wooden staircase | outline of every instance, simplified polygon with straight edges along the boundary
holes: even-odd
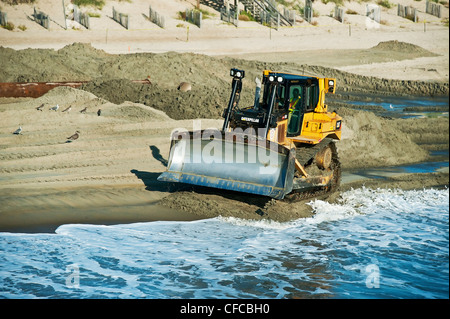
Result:
[[[268,24],[275,25],[279,24],[280,25],[291,26],[294,24],[277,9],[275,1],[265,0],[241,0],[240,2],[244,5],[245,9],[253,15],[256,19],[262,23],[266,23]]]
[[[245,10],[250,13],[258,21],[263,24],[274,25],[278,26],[279,25],[291,26],[294,24],[288,18],[277,9],[275,1],[267,0],[240,0],[239,2],[244,5]],[[201,0],[200,3],[208,6],[213,8],[218,11],[225,6],[224,0]],[[234,1],[229,1],[231,11],[235,9]]]

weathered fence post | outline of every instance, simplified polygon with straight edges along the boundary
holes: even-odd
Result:
[[[7,13],[5,12],[1,12],[0,10],[0,26],[6,26],[8,22],[7,19]]]
[[[62,0],[63,14],[65,26],[65,30],[67,30],[67,22],[66,18],[65,5],[64,0]]]
[[[304,19],[309,23],[311,23],[313,14],[312,1],[313,0],[305,0],[304,15]]]
[[[338,6],[335,7],[335,11],[334,15],[335,19],[342,23],[344,23],[344,9]]]

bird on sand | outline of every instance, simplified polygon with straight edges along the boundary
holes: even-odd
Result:
[[[57,103],[56,105],[50,108],[49,110],[52,110],[57,111],[59,109],[59,105]]]
[[[68,107],[61,112],[70,112],[71,108],[71,106]]]
[[[66,144],[67,143],[71,142],[79,138],[80,131],[79,133],[78,129],[74,134],[67,138]]]
[[[45,104],[41,104],[40,106],[35,109],[41,111],[42,111],[43,108]]]
[[[15,131],[14,130],[13,134],[17,135],[21,134],[22,130],[22,128],[19,124],[19,128]]]
[[[87,109],[87,107],[86,107],[79,112],[81,113],[86,113]]]
[[[101,114],[101,109],[98,109],[97,114],[99,117]]]

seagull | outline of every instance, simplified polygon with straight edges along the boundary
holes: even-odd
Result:
[[[395,108],[393,107],[392,104],[389,105],[390,109],[391,109]]]
[[[45,104],[41,104],[40,106],[35,109],[41,111],[42,111],[43,108]]]
[[[84,109],[79,112],[81,113],[86,113],[87,109],[87,107],[84,108]]]
[[[17,135],[21,134],[22,130],[22,128],[19,124],[19,128],[15,131],[14,130],[13,134]]]
[[[101,114],[101,109],[98,109],[97,114],[99,117]]]
[[[52,110],[57,111],[59,109],[59,105],[57,104],[58,105],[54,106],[48,110]]]
[[[67,112],[65,111],[70,112],[71,108],[71,106],[69,106],[69,107],[63,110],[62,112]]]
[[[80,131],[79,133],[78,129],[74,134],[67,138],[66,144],[67,143],[71,142],[79,138]]]

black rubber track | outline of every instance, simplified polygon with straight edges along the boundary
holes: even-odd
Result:
[[[333,177],[331,181],[327,186],[321,187],[317,187],[306,189],[295,189],[284,198],[288,201],[298,201],[317,197],[329,193],[333,193],[339,188],[341,177],[341,167],[337,151],[336,145],[333,139],[329,138],[326,138],[318,144],[314,145],[307,145],[297,148],[296,153],[296,158],[306,169],[310,166],[315,165],[315,157],[317,153],[326,147],[330,147],[332,151],[332,161],[330,169],[333,170]]]

